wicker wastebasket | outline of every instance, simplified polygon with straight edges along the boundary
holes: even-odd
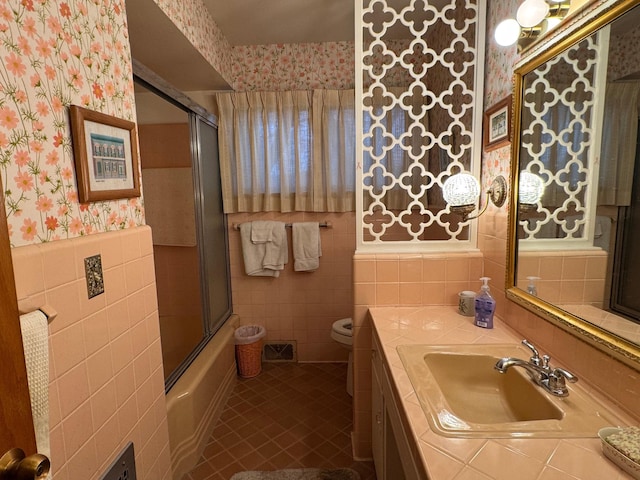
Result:
[[[239,376],[245,378],[249,378],[257,376],[261,371],[262,338],[266,335],[266,330],[263,326],[249,325],[240,327],[235,330],[235,342],[236,358]]]

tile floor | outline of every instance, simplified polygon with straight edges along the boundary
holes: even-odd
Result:
[[[251,379],[239,379],[219,420],[196,468],[186,476],[184,480],[228,480],[234,473],[247,470],[272,470],[288,468],[332,468],[349,467],[359,472],[362,480],[376,480],[372,462],[356,462],[352,460],[350,434],[352,427],[352,400],[345,390],[346,364],[316,364],[264,363],[261,375]]]

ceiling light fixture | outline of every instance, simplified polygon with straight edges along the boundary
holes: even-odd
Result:
[[[559,24],[569,11],[571,4],[571,0],[525,0],[519,7],[516,13],[516,19],[510,18],[504,20],[497,25],[494,33],[494,37],[497,43],[502,46],[510,46],[517,42],[518,50],[519,51],[531,44],[537,37],[553,28]]]

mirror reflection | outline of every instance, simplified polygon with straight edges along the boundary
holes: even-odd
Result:
[[[517,287],[588,322],[635,344],[640,344],[640,196],[640,152],[639,144],[640,84],[640,7],[636,7],[602,28],[525,74],[522,79],[520,143],[518,173],[517,249],[515,282]]]

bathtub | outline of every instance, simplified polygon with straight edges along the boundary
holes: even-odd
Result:
[[[166,395],[167,411],[173,480],[181,480],[185,474],[194,468],[204,449],[215,425],[235,384],[237,378],[234,345],[234,331],[239,325],[239,317],[233,314],[209,342],[198,356]]]

